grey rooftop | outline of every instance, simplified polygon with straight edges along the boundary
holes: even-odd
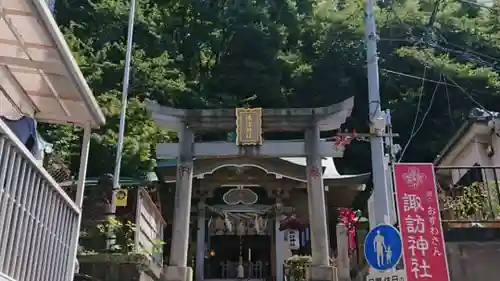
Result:
[[[354,96],[343,101],[326,107],[310,108],[303,108],[263,109],[262,122],[262,127],[264,132],[275,132],[286,131],[293,132],[303,131],[314,122],[317,122],[321,131],[330,131],[340,128],[340,125],[345,122],[346,118],[351,114],[354,103]],[[230,132],[236,130],[236,117],[234,108],[228,109],[181,109],[162,106],[147,100],[147,108],[152,113],[152,117],[159,125],[175,131],[179,129],[183,124],[198,132],[210,131]]]

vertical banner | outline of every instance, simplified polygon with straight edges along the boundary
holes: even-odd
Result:
[[[396,197],[400,230],[402,237],[404,262],[407,275],[407,281],[449,281],[449,275],[442,226],[440,216],[434,169],[433,163],[397,163],[394,167],[394,173]]]

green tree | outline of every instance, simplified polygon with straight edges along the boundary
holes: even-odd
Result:
[[[131,83],[124,170],[128,173],[143,172],[153,167],[154,143],[167,140],[167,135],[149,120],[141,103],[147,98],[165,105],[186,108],[217,108],[241,106],[288,107],[324,106],[352,96],[356,97],[355,109],[345,128],[366,131],[368,122],[366,64],[363,23],[364,0],[358,0],[226,0],[182,1],[138,0],[137,6]],[[498,65],[500,54],[500,1],[494,0],[492,8],[480,8],[469,1],[447,0],[383,0],[376,9],[379,38],[380,90],[382,97],[382,107],[391,109],[395,131],[402,136],[395,141],[403,145],[415,134],[403,159],[410,161],[431,161],[456,130],[471,108],[482,104],[500,112]],[[111,167],[108,160],[104,166],[102,154],[109,159],[114,155],[128,16],[128,1],[120,0],[59,0],[56,6],[56,17],[86,77],[110,122],[94,134],[90,165],[91,174],[96,175]],[[69,128],[51,126],[47,133],[48,138],[69,162],[77,152],[79,137]],[[347,172],[365,172],[371,168],[367,157],[369,146],[365,143],[353,143],[339,165]],[[418,110],[416,126],[423,125],[416,135],[411,126]]]

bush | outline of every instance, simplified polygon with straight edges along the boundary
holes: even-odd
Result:
[[[293,281],[302,281],[306,280],[306,271],[308,267],[310,267],[312,260],[311,256],[303,256],[295,255],[291,257],[285,262],[285,264],[287,271],[287,275],[291,277]]]

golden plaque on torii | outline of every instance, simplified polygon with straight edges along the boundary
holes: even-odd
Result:
[[[262,144],[262,108],[236,108],[236,144],[243,146],[253,146]]]

